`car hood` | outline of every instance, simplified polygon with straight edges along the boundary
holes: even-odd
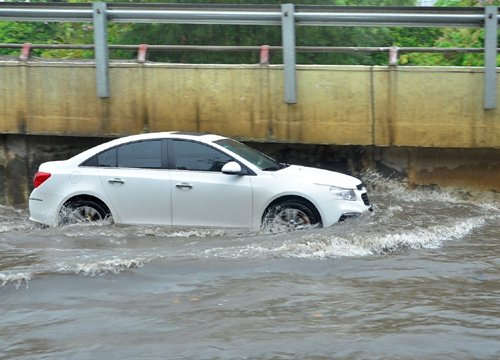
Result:
[[[360,180],[354,177],[333,171],[303,166],[291,165],[274,173],[276,177],[290,177],[304,179],[318,184],[334,186],[351,189],[355,189],[361,182]]]

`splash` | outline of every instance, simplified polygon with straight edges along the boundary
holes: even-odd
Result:
[[[318,259],[366,256],[371,254],[370,251],[362,246],[355,244],[348,239],[336,237],[326,238],[314,236],[307,236],[299,242],[286,242],[283,246],[273,249],[274,256],[278,256],[280,255],[286,258]]]
[[[32,273],[0,273],[0,287],[3,287],[9,284],[14,284],[17,290],[18,289],[23,286],[29,287],[28,286],[28,284],[32,277]]]
[[[411,185],[405,180],[399,177],[394,178],[383,175],[373,169],[368,169],[358,174],[358,176],[367,186],[371,194],[382,195],[413,202],[428,201],[447,203],[473,203],[481,207],[481,205],[494,207],[496,211],[500,211],[500,193],[495,191],[484,191],[454,187],[451,186],[443,187],[436,185]]]
[[[0,205],[0,233],[10,232],[17,231],[24,231],[28,232],[39,227],[37,224],[28,220],[28,215],[26,211],[21,209],[17,209],[13,207],[9,206]]]
[[[425,228],[416,228],[412,230],[392,233],[381,236],[365,237],[354,237],[353,244],[366,248],[373,254],[378,254],[399,252],[408,249],[417,249],[422,248],[433,249],[441,247],[445,241],[449,241],[462,239],[474,230],[483,226],[486,221],[486,217],[476,217],[458,221],[449,225],[436,225]]]
[[[460,196],[463,190],[455,189],[444,189],[437,186],[422,186],[412,188],[407,182],[400,179],[392,178],[383,175],[373,170],[366,170],[359,175],[363,182],[367,184],[369,190],[376,193],[412,202],[429,201],[427,200],[441,202],[456,203],[464,201],[463,196]]]
[[[82,275],[94,277],[95,276],[113,274],[117,274],[130,269],[142,267],[149,260],[145,259],[130,259],[112,258],[114,259],[103,260],[84,262],[80,262],[72,264],[60,264],[56,266],[57,270],[63,273],[69,273],[77,275]]]

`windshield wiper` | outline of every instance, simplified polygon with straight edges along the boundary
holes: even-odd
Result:
[[[291,165],[283,163],[281,163],[277,166],[271,166],[263,169],[263,171],[277,171],[285,168]]]

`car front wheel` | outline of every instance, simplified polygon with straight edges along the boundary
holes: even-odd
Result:
[[[317,212],[312,205],[301,199],[289,199],[270,206],[263,218],[263,226],[274,231],[285,231],[296,230],[314,226],[320,225],[320,218]]]
[[[102,205],[94,201],[90,200],[75,200],[77,201],[72,201],[66,204],[63,207],[60,213],[60,217],[59,221],[60,225],[87,223],[102,221],[108,219],[110,216],[109,210]]]

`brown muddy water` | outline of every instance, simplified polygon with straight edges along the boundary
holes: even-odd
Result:
[[[401,183],[368,173],[363,180],[370,185],[375,213],[325,229],[313,229],[284,233],[261,230],[192,229],[106,225],[73,225],[60,228],[42,229],[29,222],[26,210],[0,205],[0,359],[500,359],[500,202],[496,193],[468,193],[459,189],[408,189]]]

